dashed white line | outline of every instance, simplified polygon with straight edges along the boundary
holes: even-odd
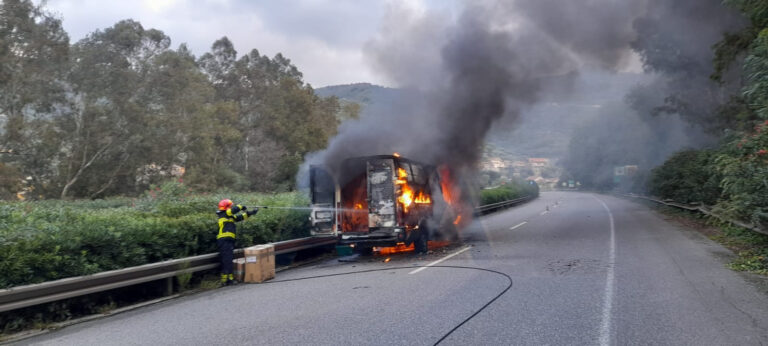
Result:
[[[526,222],[528,221],[523,221],[525,222],[522,222],[512,227],[510,227],[510,230],[513,230],[522,226],[528,223]]]
[[[604,298],[603,302],[602,319],[600,330],[600,334],[599,344],[602,346],[606,346],[611,344],[611,319],[614,289],[615,243],[615,229],[614,218],[606,203],[594,196],[593,197],[599,201],[607,212],[609,217],[610,227],[609,263],[607,267],[607,273]]]
[[[462,249],[455,252],[443,258],[430,263],[425,266],[416,269],[408,273],[411,274],[415,274],[428,268],[429,267],[436,265],[448,259],[464,252],[470,249],[472,247],[468,246],[467,246]]]

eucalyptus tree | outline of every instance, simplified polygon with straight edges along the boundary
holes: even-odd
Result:
[[[147,83],[153,60],[167,50],[170,44],[170,38],[157,29],[146,30],[136,21],[124,20],[107,29],[95,31],[74,45],[71,50],[72,65],[68,78],[70,100],[67,113],[58,119],[62,130],[62,148],[65,158],[62,162],[62,185],[60,197],[65,199],[75,187],[79,196],[87,196],[110,189],[118,178],[124,182],[116,192],[124,192],[131,184],[132,176],[141,165],[148,164],[145,155],[152,151],[152,140],[145,131],[151,123],[149,110],[156,105],[149,104],[149,89]]]
[[[45,123],[57,110],[57,105],[63,100],[63,76],[67,69],[68,57],[69,39],[59,19],[46,12],[42,7],[28,0],[5,0],[0,3],[0,123],[2,127],[0,131],[0,164],[6,165],[5,172],[18,172],[17,178],[30,176],[34,185],[42,186],[55,172],[47,155],[56,148],[48,145],[50,128]]]

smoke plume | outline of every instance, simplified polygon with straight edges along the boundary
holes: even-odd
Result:
[[[446,164],[458,171],[471,171],[478,163],[486,135],[497,120],[513,121],[546,94],[564,89],[563,82],[589,68],[613,72],[630,68],[633,61],[642,61],[646,72],[663,75],[668,72],[677,74],[680,67],[671,64],[688,64],[685,59],[708,52],[723,31],[735,26],[717,0],[518,0],[469,2],[457,13],[414,10],[396,3],[385,17],[381,32],[366,45],[365,53],[374,68],[394,84],[409,91],[411,96],[394,104],[388,116],[364,118],[343,124],[325,151],[311,157],[308,163],[323,163],[335,171],[342,160],[352,157],[398,152],[407,157],[431,164]],[[702,75],[699,61],[695,60],[698,75]],[[713,18],[723,19],[723,23],[713,22]]]

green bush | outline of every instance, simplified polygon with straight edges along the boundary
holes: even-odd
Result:
[[[653,195],[683,203],[702,203],[713,206],[721,196],[722,191],[719,185],[721,177],[714,166],[715,152],[708,150],[686,150],[672,156],[663,164],[652,171],[648,188]]]
[[[722,200],[718,205],[718,211],[733,218],[747,221],[764,228],[768,227],[768,119],[766,121],[756,126],[751,134],[746,134],[730,142],[715,159],[715,168],[722,177],[720,185],[729,198]]]
[[[217,202],[224,197],[243,205],[307,206],[308,200],[297,192],[272,195],[254,194],[229,194],[191,195],[177,182],[154,188],[138,200],[122,199],[103,201],[74,201],[6,202],[0,203],[0,288],[36,283],[68,277],[88,274],[217,251],[215,239],[218,229],[215,214]],[[246,221],[238,223],[237,247],[299,237],[308,236],[308,213],[301,211],[266,209]]]
[[[736,137],[728,141],[716,151],[708,150],[691,150],[678,153],[669,158],[663,165],[653,170],[649,185],[651,194],[684,203],[701,202],[708,205],[715,205],[717,212],[733,219],[746,221],[763,228],[768,227],[768,172],[768,120],[755,126],[754,131]]]
[[[529,195],[534,196],[538,196],[539,192],[538,184],[522,181],[514,180],[499,187],[491,189],[482,190],[480,194],[480,205],[486,205],[505,201],[518,198]]]

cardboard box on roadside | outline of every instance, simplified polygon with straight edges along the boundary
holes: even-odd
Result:
[[[233,260],[233,265],[234,269],[233,273],[234,275],[234,279],[238,281],[239,282],[243,282],[244,277],[245,273],[245,258],[239,258]]]
[[[244,249],[245,274],[243,282],[252,283],[259,283],[274,278],[275,274],[275,260],[274,245],[257,245]]]

